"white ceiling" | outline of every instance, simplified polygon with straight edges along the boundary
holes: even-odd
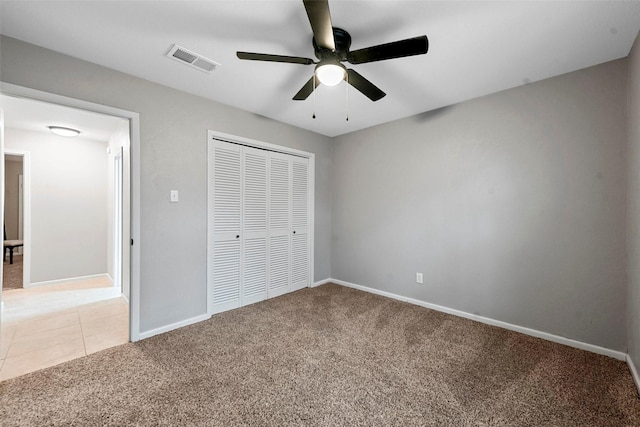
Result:
[[[391,1],[329,1],[333,25],[347,30],[352,36],[352,50],[426,34],[430,42],[429,53],[424,55],[351,66],[387,93],[387,97],[373,103],[355,90],[350,89],[348,98],[349,122],[345,120],[345,83],[333,88],[319,87],[315,98],[316,120],[312,119],[313,95],[305,101],[291,101],[292,97],[312,75],[313,66],[237,60],[235,54],[237,50],[314,58],[309,23],[301,0],[137,1],[2,1],[0,27],[3,34],[165,85],[329,136],[334,136],[449,105],[480,96],[627,56],[640,28],[640,1]],[[213,74],[206,74],[164,56],[174,43],[222,64]]]
[[[50,132],[48,126],[61,126],[79,130],[81,138],[106,142],[115,131],[120,123],[125,119],[77,109],[33,100],[0,95],[0,104],[3,108],[6,127],[37,132]]]

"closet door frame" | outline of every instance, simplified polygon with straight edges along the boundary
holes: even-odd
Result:
[[[207,145],[208,155],[208,159],[212,159],[213,141],[217,140],[270,151],[287,154],[308,159],[308,166],[309,228],[308,232],[309,238],[309,269],[308,275],[310,287],[314,282],[314,226],[315,222],[314,218],[315,196],[315,154],[308,152],[292,148],[261,141],[233,135],[211,130],[208,130]],[[214,242],[212,238],[213,225],[208,219],[207,224],[207,311],[209,315],[213,315],[213,285],[210,272],[213,271],[212,258],[214,246]],[[208,167],[207,191],[208,205],[208,217],[213,208],[213,199],[209,197],[211,189],[209,187],[213,180],[213,172],[212,168]]]

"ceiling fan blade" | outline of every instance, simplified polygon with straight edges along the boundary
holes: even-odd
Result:
[[[429,43],[426,35],[417,37],[375,46],[352,51],[348,54],[347,59],[351,64],[358,64],[403,57],[423,54],[427,54]]]
[[[308,65],[316,63],[312,59],[300,57],[278,55],[264,54],[260,53],[242,52],[237,52],[237,58],[244,60],[250,60],[265,61],[287,63],[294,63]]]
[[[352,69],[347,69],[348,78],[347,82],[366,96],[372,101],[376,101],[387,95],[385,93],[372,83],[354,70]]]
[[[299,91],[293,98],[293,100],[304,100],[308,98],[314,90],[315,89],[314,84],[314,77],[312,76]],[[317,83],[315,86],[317,87]]]
[[[317,45],[321,48],[335,51],[335,43],[328,2],[327,0],[303,0],[304,5],[312,28],[314,38]]]

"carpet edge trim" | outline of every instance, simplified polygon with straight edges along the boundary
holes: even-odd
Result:
[[[157,328],[142,332],[140,332],[138,336],[140,340],[152,337],[153,336],[167,332],[183,327],[203,321],[208,320],[211,316],[207,314],[197,316],[177,322]]]
[[[556,335],[541,331],[473,314],[443,306],[404,296],[336,279],[330,279],[329,282],[401,301],[431,309],[441,312],[476,321],[493,326],[495,326],[543,339],[594,353],[611,357],[615,359],[623,361],[627,360],[627,354],[622,352]]]

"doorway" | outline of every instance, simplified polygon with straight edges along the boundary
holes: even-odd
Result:
[[[105,147],[102,151],[111,163],[107,167],[111,175],[109,186],[113,191],[109,211],[111,228],[110,249],[105,249],[112,261],[104,275],[121,296],[126,290],[127,295],[124,299],[126,322],[124,333],[125,341],[136,341],[139,335],[138,304],[132,307],[130,292],[137,293],[137,270],[133,264],[138,257],[137,253],[132,254],[129,247],[129,242],[133,233],[130,226],[131,214],[122,210],[134,208],[137,204],[131,202],[132,193],[130,188],[139,186],[139,178],[132,180],[130,174],[132,161],[138,160],[129,154],[139,143],[137,132],[137,114],[69,99],[59,99],[55,96],[23,88],[3,84],[1,96],[4,98],[8,92],[13,92],[11,98],[26,103],[32,103],[28,110],[38,110],[37,104],[54,102],[58,107],[84,107],[84,113],[118,113],[114,117],[122,123],[113,133],[119,133],[119,137],[125,136],[132,143],[126,147],[118,146],[115,155],[109,156],[109,150],[115,151],[113,140],[108,140],[109,148]],[[77,301],[82,288],[95,290],[94,294],[86,300],[87,305],[78,311],[80,318],[93,310],[94,313],[102,312],[102,320],[93,321],[93,327],[100,323],[107,323],[105,313],[122,318],[122,308],[115,304],[115,298],[106,298],[112,302],[110,307],[98,307],[102,297],[113,294],[113,289],[102,289],[101,278],[94,274],[87,277],[74,277],[72,281],[53,278],[45,283],[37,283],[43,286],[32,287],[33,283],[42,282],[42,276],[25,279],[23,283],[31,292],[43,299],[45,294],[58,288],[68,294],[72,294]],[[15,336],[20,329],[8,327],[6,320],[10,311],[8,299],[3,298],[2,333],[0,337],[0,357],[6,362],[10,351],[15,350],[16,346]],[[24,253],[25,261],[32,253],[29,246],[33,243],[28,230],[32,222],[26,209],[33,197],[27,195],[29,175],[24,172],[25,192],[23,199],[24,218],[23,223],[25,246]],[[6,127],[11,126],[11,104],[2,100]],[[6,137],[3,145],[3,154],[20,155],[11,147],[12,143]],[[86,348],[84,354],[72,351],[64,351],[68,357],[81,356],[88,353]],[[68,325],[66,332],[73,335],[73,325]],[[29,325],[29,329],[37,329],[38,321]],[[33,270],[24,265],[25,274]],[[45,367],[55,363],[45,360]],[[8,131],[5,136],[11,137],[12,131]],[[68,313],[71,307],[63,307]],[[40,326],[48,322],[45,320],[40,322]],[[87,342],[86,337],[82,337],[83,343]]]
[[[13,149],[7,149],[4,154],[4,177],[5,181],[4,190],[4,219],[3,224],[7,239],[21,242],[22,246],[16,247],[13,251],[13,256],[9,258],[10,263],[3,268],[3,289],[15,289],[24,288],[26,284],[30,283],[30,259],[24,247],[25,236],[30,235],[30,229],[26,229],[24,218],[30,218],[30,157],[28,152]]]

